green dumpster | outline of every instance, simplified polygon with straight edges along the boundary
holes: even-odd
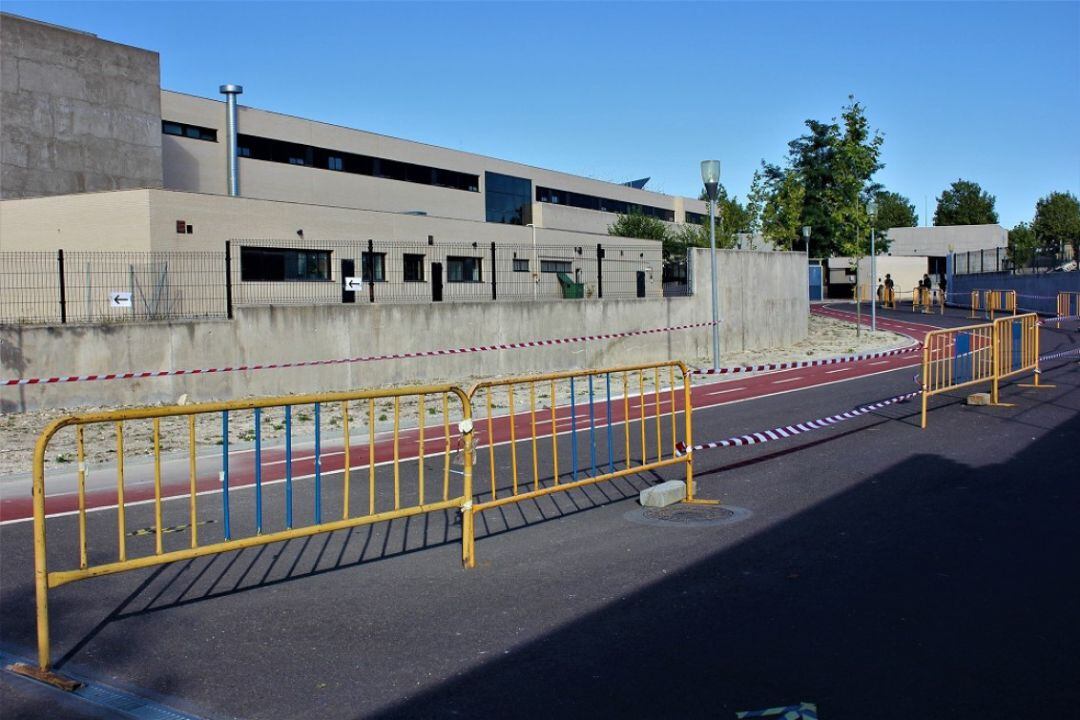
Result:
[[[584,284],[574,282],[572,277],[564,272],[557,273],[558,280],[561,286],[564,299],[582,299],[584,296]]]

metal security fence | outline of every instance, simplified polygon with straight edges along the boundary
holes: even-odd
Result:
[[[1072,256],[1071,248],[1066,248],[1059,252],[1037,252],[1025,257],[1011,255],[1007,246],[954,254],[954,274],[959,275],[1005,272],[1017,274],[1032,274],[1059,270],[1076,269]]]
[[[276,239],[242,239],[230,241],[230,286],[235,305],[468,302],[508,300],[566,300],[662,297],[660,245],[650,245],[541,245],[470,242],[411,242],[374,240],[313,242]]]
[[[0,323],[100,323],[212,317],[225,317],[228,312],[224,267],[226,254],[219,252],[67,252],[60,250],[54,252],[0,252]]]
[[[235,306],[577,300],[664,297],[660,244],[531,245],[470,242],[404,242],[375,240],[326,242],[272,239],[244,239],[225,242],[222,252],[0,252],[0,323],[99,323],[202,318],[232,318]]]

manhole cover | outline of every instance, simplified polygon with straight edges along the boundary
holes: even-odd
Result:
[[[694,505],[681,503],[661,508],[638,508],[625,514],[626,519],[644,524],[671,527],[684,527],[713,526],[731,524],[748,518],[751,514],[749,510],[729,505]]]

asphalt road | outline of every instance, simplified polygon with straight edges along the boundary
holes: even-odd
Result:
[[[457,518],[443,514],[77,583],[52,592],[54,650],[60,670],[122,685],[208,718],[527,717],[734,717],[734,712],[802,701],[816,702],[821,718],[1071,717],[1080,701],[1080,605],[1075,599],[1080,586],[1080,493],[1073,459],[1080,436],[1080,364],[1051,362],[1042,378],[1057,387],[1035,390],[1009,385],[1002,393],[1010,408],[966,408],[958,396],[934,398],[928,430],[919,430],[915,403],[890,408],[823,430],[766,445],[701,452],[694,459],[700,494],[748,511],[740,522],[709,526],[657,526],[634,521],[637,491],[658,477],[621,480],[516,508],[489,511],[479,526],[477,569],[461,570]],[[907,369],[695,411],[695,441],[706,441],[829,415],[914,389]],[[9,652],[29,657],[34,644],[29,525],[0,527],[0,643]],[[52,691],[0,672],[4,718],[84,717]],[[1044,329],[1043,352],[1080,345],[1080,333]],[[75,522],[61,522],[54,546],[71,545]],[[236,515],[251,518],[251,497],[237,494]],[[133,511],[132,527],[149,523],[146,509]]]

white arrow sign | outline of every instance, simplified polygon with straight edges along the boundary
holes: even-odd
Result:
[[[363,286],[362,278],[352,277],[345,277],[345,290],[350,291],[362,290]]]
[[[110,307],[132,307],[132,292],[110,292],[109,297],[109,301]]]

